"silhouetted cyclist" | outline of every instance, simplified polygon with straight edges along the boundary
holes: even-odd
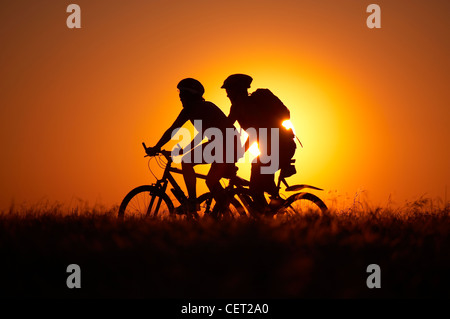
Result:
[[[197,204],[196,181],[194,166],[200,164],[212,164],[206,179],[206,183],[216,200],[219,206],[223,201],[223,189],[220,183],[220,179],[234,174],[236,170],[235,163],[237,159],[235,155],[235,147],[230,147],[230,145],[236,145],[235,137],[227,139],[226,129],[235,130],[234,126],[220,108],[211,102],[205,101],[203,95],[205,90],[202,84],[197,80],[191,78],[187,78],[180,81],[177,86],[182,104],[183,108],[174,122],[163,135],[154,147],[150,147],[146,149],[147,154],[151,155],[160,150],[163,145],[170,141],[172,137],[187,121],[191,121],[196,128],[201,137],[195,137],[185,149],[180,150],[180,154],[184,154],[181,160],[183,175],[187,188],[189,199],[188,207],[181,207],[187,209],[191,212],[198,210]],[[223,140],[213,144],[218,146],[211,152],[211,148],[208,148],[208,152],[204,152],[208,143],[215,141],[216,138],[223,138]],[[220,136],[211,135],[207,136],[207,130],[211,128],[216,129]],[[196,156],[197,152],[196,146],[201,148],[201,157]],[[227,151],[229,152],[233,150],[232,160],[230,163],[230,156],[226,156]],[[205,137],[208,138],[208,142],[200,144]],[[214,156],[209,156],[206,154],[211,154]]]
[[[228,117],[233,124],[236,120],[245,132],[250,128],[254,128],[258,132],[262,129],[267,129],[267,139],[257,135],[258,146],[261,154],[271,154],[272,144],[272,137],[277,137],[271,135],[271,128],[277,128],[279,133],[279,138],[274,141],[278,143],[279,148],[279,166],[273,172],[266,174],[261,174],[261,167],[269,165],[261,162],[260,155],[252,164],[250,182],[250,188],[253,192],[256,199],[264,201],[264,192],[269,193],[273,199],[278,197],[278,190],[275,184],[274,177],[276,171],[281,168],[281,174],[285,177],[295,174],[295,167],[291,164],[291,160],[294,155],[296,146],[293,131],[282,126],[283,121],[290,119],[290,113],[286,106],[274,95],[268,89],[259,89],[249,95],[248,90],[253,79],[249,76],[244,74],[232,74],[224,82],[222,86],[226,91],[228,97],[232,103]]]

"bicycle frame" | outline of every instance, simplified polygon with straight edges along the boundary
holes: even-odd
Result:
[[[162,179],[157,180],[155,184],[152,184],[153,187],[155,187],[155,191],[157,191],[165,193],[167,189],[169,182],[172,186],[171,191],[172,193],[180,203],[186,202],[187,198],[185,194],[174,178],[171,173],[182,174],[184,173],[181,169],[170,166],[173,162],[171,155],[169,151],[161,151],[160,153],[166,158],[167,162]],[[206,175],[198,173],[195,173],[196,178],[206,179]],[[154,198],[153,197],[149,207],[152,207]],[[157,209],[159,209],[159,202],[157,205]]]

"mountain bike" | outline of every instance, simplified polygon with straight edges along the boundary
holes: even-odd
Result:
[[[196,211],[190,211],[189,209],[176,209],[168,193],[169,187],[172,194],[181,205],[181,208],[187,203],[188,199],[186,195],[176,181],[172,173],[178,174],[182,174],[182,170],[172,166],[173,160],[170,151],[163,150],[150,157],[150,161],[155,158],[159,166],[164,169],[163,177],[152,184],[139,186],[133,189],[124,197],[119,208],[118,215],[119,218],[130,217],[146,217],[162,219],[172,218],[177,216],[197,219],[213,213],[214,200],[211,192],[204,193],[197,198],[198,208]],[[231,200],[227,202],[226,208],[217,213],[216,217],[233,216],[244,214],[244,209],[238,201]],[[206,175],[196,173],[195,176],[200,179],[206,179]],[[146,148],[145,144],[143,143],[144,148]]]

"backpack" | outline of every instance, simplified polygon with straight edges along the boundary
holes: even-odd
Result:
[[[282,121],[290,119],[290,111],[277,96],[276,96],[268,89],[258,89],[250,95],[251,98],[258,107],[257,111],[264,115],[267,123],[267,127],[278,127],[280,130],[279,140],[280,162],[280,168],[292,168],[292,164],[291,160],[294,155],[296,149],[295,136],[292,130],[290,128],[289,130],[282,126]],[[285,176],[286,177],[292,175],[294,172]],[[266,115],[270,113],[270,117]]]
[[[258,107],[258,111],[265,115],[270,113],[270,117],[265,118],[271,123],[270,127],[281,127],[282,121],[290,118],[290,112],[289,110],[278,97],[273,94],[269,89],[258,89],[250,95],[251,98]]]

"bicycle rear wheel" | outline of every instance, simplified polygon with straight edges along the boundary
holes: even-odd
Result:
[[[164,219],[171,217],[173,212],[174,207],[172,202],[166,193],[163,193],[151,185],[144,185],[135,188],[126,195],[120,206],[118,216],[120,218],[141,218],[146,217]]]
[[[320,198],[313,194],[304,192],[301,192],[290,196],[287,198],[285,202],[282,206],[275,214],[276,217],[281,216],[290,216],[310,214],[314,214],[321,215],[325,213],[328,209],[326,205]]]

